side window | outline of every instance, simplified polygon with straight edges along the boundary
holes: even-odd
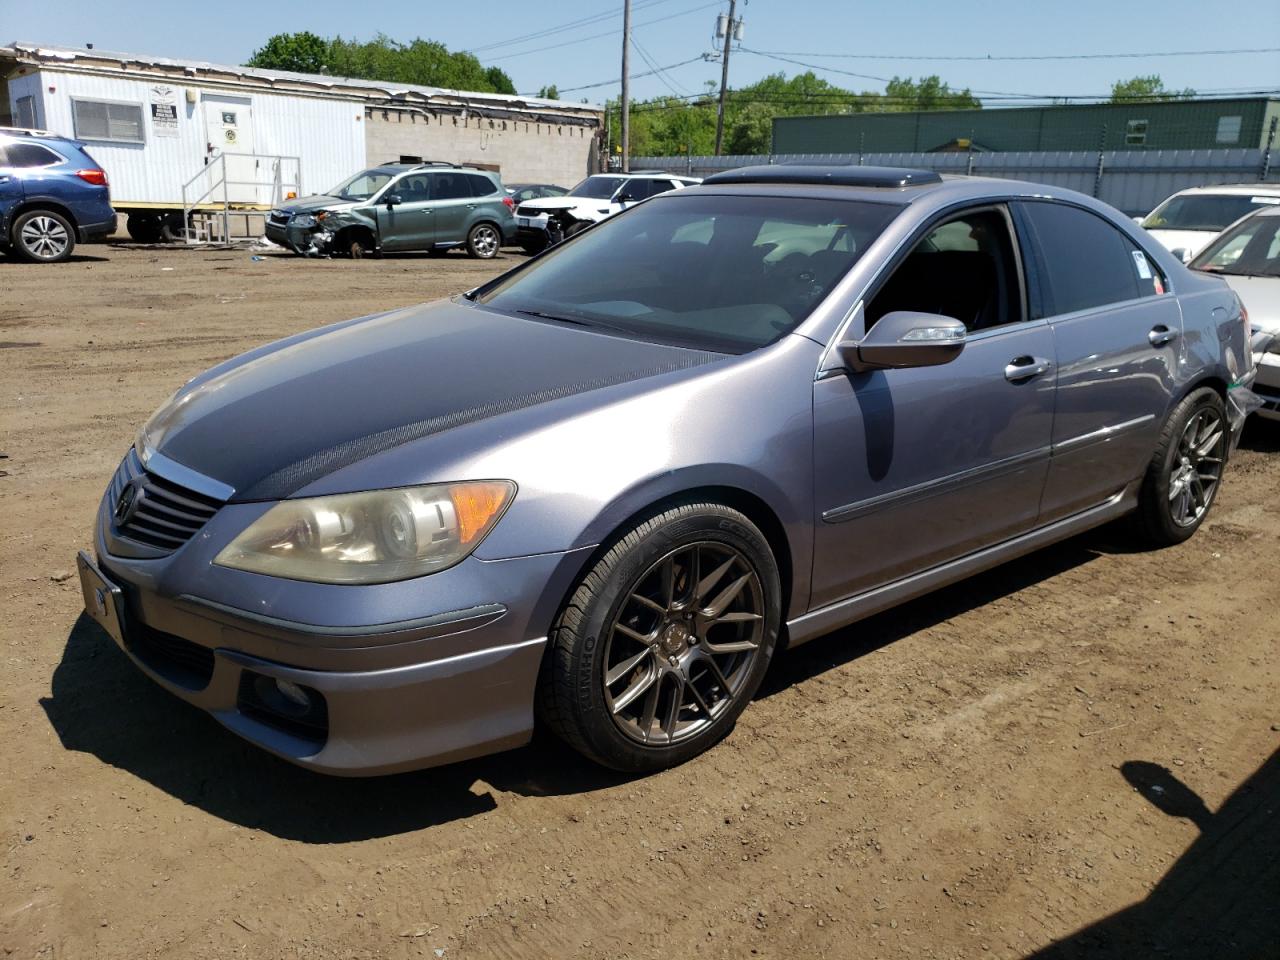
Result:
[[[471,191],[464,177],[466,175],[451,173],[437,173],[431,175],[432,185],[432,200],[451,200],[472,197]]]
[[[428,184],[427,177],[422,175],[411,175],[403,177],[390,191],[398,195],[403,203],[423,202],[431,199]]]
[[[491,180],[484,176],[476,174],[467,174],[463,176],[470,186],[471,194],[476,197],[486,197],[499,192],[498,189]]]
[[[958,216],[930,229],[896,268],[867,305],[865,312],[867,330],[890,311],[914,311],[938,314],[961,320],[971,332],[1024,320],[1022,292],[1011,232],[1003,210],[987,208]]]
[[[1026,202],[1023,207],[1031,224],[1040,248],[1054,314],[1064,314],[1091,309],[1164,292],[1165,287],[1156,267],[1132,241],[1106,220],[1086,210],[1055,202]]]
[[[45,147],[32,143],[15,142],[10,144],[7,149],[7,165],[16,168],[30,168],[47,166],[64,162],[64,158]]]
[[[649,188],[648,196],[654,196],[671,190],[675,188],[673,183],[668,180],[655,180],[647,181]]]

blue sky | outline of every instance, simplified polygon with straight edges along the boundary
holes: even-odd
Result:
[[[737,5],[747,24],[743,49],[731,58],[731,85],[745,84],[771,72],[800,73],[806,68],[748,51],[770,52],[820,66],[819,75],[853,89],[883,89],[882,77],[937,73],[954,86],[1016,94],[1079,95],[1105,93],[1114,79],[1158,72],[1169,86],[1201,90],[1280,89],[1280,53],[1128,59],[1016,61],[951,61],[884,59],[878,57],[1054,55],[1280,47],[1280,1],[1238,0],[1227,8],[1210,0],[1160,0],[1156,2],[992,0],[980,4],[903,0],[894,3],[840,0],[752,0]],[[562,0],[558,2],[381,0],[353,4],[350,0],[222,0],[218,3],[129,0],[0,0],[0,42],[27,40],[75,47],[90,42],[104,49],[231,63],[241,62],[272,33],[300,30],[365,39],[380,31],[404,41],[418,35],[443,42],[452,49],[474,49],[483,62],[503,67],[523,93],[554,82],[562,91],[619,77],[621,0]],[[715,14],[728,8],[727,0],[633,0],[634,38],[658,67],[689,60],[712,49]],[[697,61],[633,81],[634,96],[695,92],[719,78],[719,64]],[[599,102],[617,93],[616,82],[562,95]],[[603,19],[536,39],[505,43],[570,22],[595,17]],[[632,75],[651,70],[641,55],[632,52]],[[839,58],[818,54],[875,55],[875,59]]]

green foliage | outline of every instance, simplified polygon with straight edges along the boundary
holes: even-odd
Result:
[[[556,84],[547,86],[543,86],[536,95],[541,98],[555,100],[560,98]]]
[[[418,38],[405,45],[381,33],[365,42],[335,37],[327,40],[308,32],[275,35],[248,60],[248,66],[316,73],[326,72],[333,75],[389,82],[441,87],[476,92],[516,93],[515,88],[509,76],[498,67],[485,68],[474,55],[463,52],[451,52],[442,43]]]
[[[1188,88],[1178,91],[1165,89],[1161,76],[1155,74],[1142,76],[1137,76],[1124,80],[1116,81],[1112,86],[1111,103],[1130,102],[1157,101],[1194,98],[1197,94],[1194,89]]]
[[[855,92],[833,85],[810,71],[788,78],[782,73],[766,76],[752,85],[728,92],[726,97],[724,151],[731,154],[766,154],[771,148],[773,119],[780,116],[982,108],[982,104],[968,89],[954,90],[935,75],[918,80],[894,77],[883,92],[871,91]],[[708,155],[714,151],[717,104],[713,83],[705,93],[691,100],[665,96],[633,104],[631,120],[631,155],[658,156],[679,154]],[[610,152],[616,155],[620,132],[617,101],[610,101]]]

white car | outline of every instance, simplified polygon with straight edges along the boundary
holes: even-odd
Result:
[[[1252,347],[1258,374],[1251,390],[1264,401],[1257,414],[1268,419],[1280,420],[1280,205],[1270,205],[1236,222],[1213,241],[1188,265],[1193,269],[1221,276],[1239,296],[1247,311],[1252,334]]]
[[[659,170],[622,174],[600,174],[589,176],[578,184],[566,195],[523,201],[516,210],[517,243],[530,253],[535,253],[585,228],[651,196],[700,183],[699,178],[670,175]]]
[[[1240,218],[1261,207],[1280,205],[1280,183],[1254,183],[1246,184],[1194,187],[1176,193],[1157,206],[1147,217],[1139,221],[1161,244],[1187,262],[1201,252],[1220,232]]]

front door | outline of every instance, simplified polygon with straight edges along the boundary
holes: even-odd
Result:
[[[1048,465],[1055,396],[1055,362],[1052,334],[1045,320],[1028,319],[1020,261],[1008,213],[1003,207],[988,207],[952,216],[930,228],[867,301],[861,324],[856,316],[849,334],[856,337],[887,313],[903,309],[942,314],[964,321],[969,332],[960,357],[943,366],[855,373],[834,370],[815,383],[815,549],[811,608],[820,607],[1016,536],[1035,526]]]
[[[422,172],[410,172],[390,184],[383,192],[376,208],[381,248],[388,251],[424,249],[432,244],[435,234],[435,204],[431,196],[429,175]],[[396,197],[398,202],[391,204],[386,203],[387,197]]]
[[[1018,213],[1036,242],[1043,286],[1041,312],[1049,321],[1059,365],[1057,405],[1052,440],[1052,463],[1042,505],[1042,522],[1051,521],[1104,502],[1144,474],[1175,390],[1182,323],[1180,306],[1167,289],[1159,270],[1135,242],[1102,217],[1083,208],[1048,200],[1021,202]]]
[[[205,95],[202,100],[205,114],[207,161],[212,162],[220,154],[225,156],[226,197],[230,202],[256,204],[270,202],[271,171],[260,169],[260,165],[269,162],[255,157],[252,107],[250,98]],[[208,199],[218,203],[223,199],[223,190],[219,186]]]

